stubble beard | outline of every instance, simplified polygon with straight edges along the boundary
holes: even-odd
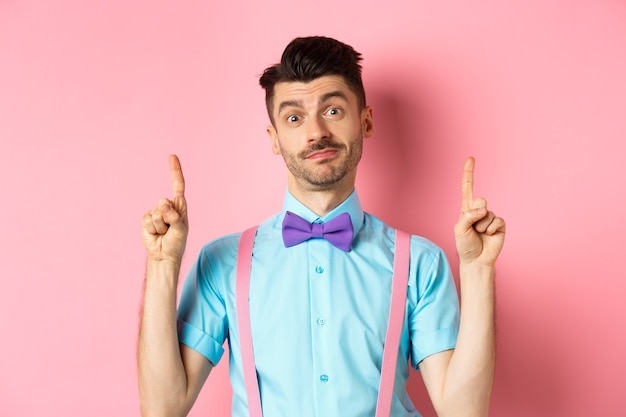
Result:
[[[329,140],[322,140],[315,143],[305,150],[297,154],[291,154],[281,151],[282,156],[288,169],[294,177],[305,182],[314,188],[321,189],[326,189],[342,180],[352,171],[356,168],[362,156],[363,140],[362,132],[360,132],[357,138],[353,141],[353,145],[349,148],[345,145],[335,143]],[[342,164],[335,165],[337,161],[321,161],[313,167],[306,167],[306,158],[313,152],[324,150],[325,149],[335,149],[341,154],[345,155]]]

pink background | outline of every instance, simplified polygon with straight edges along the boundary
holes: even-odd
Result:
[[[366,56],[364,77],[369,101],[375,108],[377,134],[367,142],[358,185],[365,208],[392,224],[426,236],[442,246],[455,264],[452,230],[460,203],[459,179],[465,155],[477,157],[476,189],[508,223],[508,239],[499,264],[497,288],[498,360],[491,416],[625,416],[626,402],[626,319],[624,278],[626,115],[626,3],[617,0],[583,1],[416,1],[252,2],[97,1],[61,0],[45,2],[4,0],[0,2],[0,138],[3,152],[0,173],[2,202],[0,321],[0,416],[138,416],[135,362],[136,334],[144,268],[139,218],[170,190],[167,154],[179,153],[187,179],[191,226],[185,273],[204,242],[259,222],[279,210],[286,183],[282,160],[271,153],[265,130],[267,119],[257,75],[280,57],[284,45],[297,35],[325,34],[346,41]],[[192,416],[229,416],[230,394],[225,361],[213,372]],[[433,416],[417,373],[412,375],[411,392],[426,416]]]

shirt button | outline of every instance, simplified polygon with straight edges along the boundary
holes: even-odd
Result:
[[[328,382],[329,379],[328,375],[324,374],[323,373],[320,377],[320,381],[325,383]]]
[[[326,322],[324,318],[322,317],[321,317],[317,319],[317,324],[321,326],[323,326],[325,323]]]
[[[317,266],[315,269],[316,273],[321,274],[324,272],[324,268],[320,266]]]

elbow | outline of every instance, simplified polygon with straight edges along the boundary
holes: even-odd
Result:
[[[477,401],[477,402],[461,404],[448,403],[444,405],[438,405],[433,404],[437,415],[437,417],[488,417],[489,413],[489,400],[485,403],[481,401]]]
[[[141,404],[140,407],[140,413],[141,417],[185,417],[187,414],[187,412],[175,407],[152,407]]]
[[[191,407],[183,400],[174,400],[170,397],[166,402],[161,399],[157,400],[153,399],[150,400],[140,397],[140,413],[141,417],[187,417]]]

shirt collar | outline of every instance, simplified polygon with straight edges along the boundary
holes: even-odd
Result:
[[[354,232],[354,237],[358,234],[363,224],[364,217],[364,213],[357,194],[356,189],[338,206],[326,215],[321,217],[315,213],[299,201],[287,190],[285,196],[283,205],[282,218],[285,212],[289,211],[294,213],[306,220],[312,223],[317,222],[325,223],[331,220],[340,214],[347,212],[350,216]]]

